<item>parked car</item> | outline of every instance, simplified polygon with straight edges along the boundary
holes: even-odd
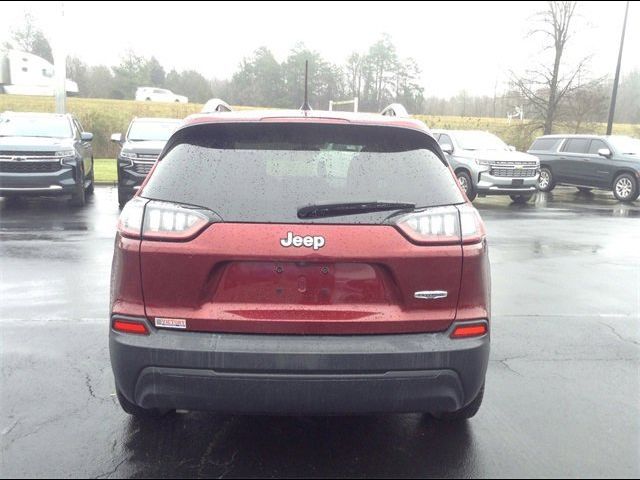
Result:
[[[188,103],[188,97],[175,94],[167,89],[152,87],[139,87],[136,91],[135,99],[138,101],[170,102],[184,103]]]
[[[466,199],[437,144],[422,122],[408,118],[359,113],[281,110],[194,114],[173,134],[143,186],[120,213],[112,273],[110,353],[118,400],[125,411],[134,415],[160,415],[174,409],[243,413],[298,414],[333,414],[383,412],[429,412],[452,420],[472,417],[481,405],[489,352],[490,278],[485,229],[477,211]]]
[[[528,152],[540,158],[541,170],[537,188],[547,193],[559,184],[575,186],[582,192],[587,192],[594,188],[612,191],[616,199],[627,202],[636,200],[640,193],[640,140],[624,136],[578,135],[546,135],[535,139]]]
[[[206,102],[201,111],[201,113],[227,112],[233,111],[226,101],[216,98],[212,98]]]
[[[539,162],[536,157],[522,152],[517,152],[514,148],[509,146],[496,136],[488,132],[472,130],[433,130],[433,134],[438,141],[469,200],[473,201],[477,195],[509,195],[514,202],[523,203],[528,201],[536,191],[539,169]]]
[[[166,142],[177,127],[181,124],[182,120],[170,118],[133,118],[124,137],[121,133],[112,133],[111,140],[122,145],[117,158],[118,201],[121,208],[134,195],[155,163]]]
[[[0,116],[0,196],[11,197],[30,195],[39,195],[44,196],[66,194],[71,195],[73,204],[80,206],[85,205],[86,195],[94,193],[94,164],[91,143],[93,135],[85,131],[74,116],[66,114],[3,112]]]

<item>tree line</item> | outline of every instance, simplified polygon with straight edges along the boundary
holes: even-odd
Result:
[[[304,93],[304,70],[305,60],[309,65],[308,90],[312,108],[327,109],[330,100],[341,100],[359,97],[359,109],[367,111],[378,111],[391,102],[399,102],[405,105],[409,111],[421,112],[424,100],[423,89],[419,82],[420,70],[413,59],[400,59],[389,36],[385,36],[372,45],[365,54],[353,53],[344,65],[333,64],[325,59],[317,52],[300,43],[294,46],[284,61],[279,62],[269,48],[263,46],[254,51],[252,55],[243,59],[230,80],[208,79],[195,70],[178,71],[174,70],[167,72],[155,57],[146,58],[129,51],[122,58],[120,64],[110,67],[102,65],[90,66],[77,57],[70,57],[67,62],[67,75],[78,83],[80,96],[124,99],[133,97],[137,86],[150,86],[167,88],[177,93],[189,96],[190,101],[201,103],[213,97],[223,98],[233,104],[262,107],[297,108],[302,104]]]

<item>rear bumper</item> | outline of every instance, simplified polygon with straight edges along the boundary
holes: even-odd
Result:
[[[111,361],[117,387],[128,400],[144,408],[162,408],[257,414],[339,414],[393,412],[441,412],[458,410],[473,400],[483,384],[489,356],[489,335],[477,338],[451,340],[448,332],[424,334],[324,336],[222,334],[168,331],[152,329],[149,336],[128,335],[110,330]]]

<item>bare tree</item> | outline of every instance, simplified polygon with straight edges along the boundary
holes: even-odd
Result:
[[[552,65],[540,64],[537,68],[528,70],[521,76],[512,73],[513,83],[529,104],[529,109],[535,112],[545,134],[551,134],[560,104],[566,96],[579,86],[578,80],[585,69],[589,57],[584,58],[572,68],[563,68],[563,57],[572,34],[572,24],[576,11],[577,1],[549,1],[545,10],[537,14],[539,26],[529,34],[544,37],[544,51],[551,50],[553,59]]]
[[[12,30],[12,42],[5,42],[4,47],[7,49],[15,47],[23,51],[37,55],[53,63],[52,49],[49,42],[43,32],[38,26],[33,15],[28,12],[26,12],[21,27]]]
[[[350,95],[354,97],[361,97],[362,72],[363,56],[354,52],[348,57],[345,69],[346,79],[348,86]]]
[[[559,115],[566,118],[569,124],[571,124],[575,133],[580,133],[585,129],[588,131],[594,129],[594,123],[601,121],[606,114],[609,94],[602,79],[598,79],[581,86],[568,95],[560,110]]]

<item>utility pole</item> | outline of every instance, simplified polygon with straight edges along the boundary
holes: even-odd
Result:
[[[55,29],[54,58],[55,82],[55,101],[56,113],[61,114],[66,113],[66,33],[64,11],[64,2],[60,2],[60,16],[58,24]]]
[[[611,135],[615,111],[616,101],[620,72],[622,55],[623,50],[626,27],[629,7],[629,0],[627,0],[621,38],[618,58],[612,93],[608,119],[606,135]]]

